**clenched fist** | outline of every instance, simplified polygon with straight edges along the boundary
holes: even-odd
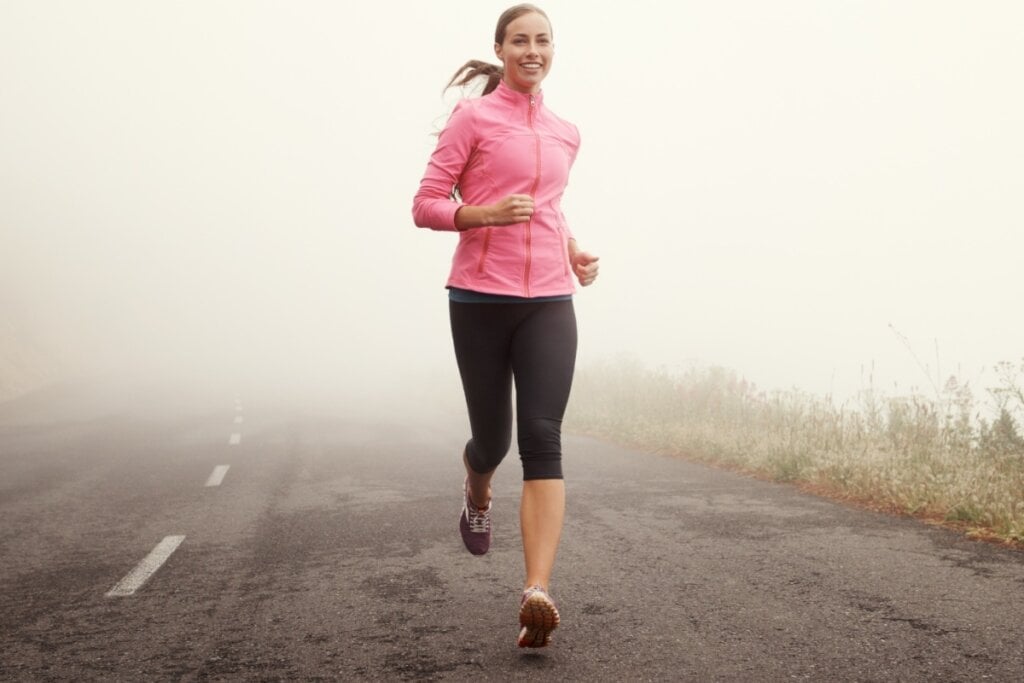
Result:
[[[508,225],[522,223],[528,221],[534,212],[534,200],[530,195],[520,194],[512,194],[489,207],[491,225]]]
[[[573,270],[581,286],[587,287],[594,282],[598,274],[598,263],[599,257],[593,255],[587,252],[579,251],[573,251],[569,254]]]

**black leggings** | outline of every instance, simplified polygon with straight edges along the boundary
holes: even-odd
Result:
[[[512,383],[515,379],[518,440],[524,479],[561,479],[561,424],[571,388],[577,345],[577,328],[572,300],[526,303],[471,303],[449,302],[451,325],[456,356],[467,404],[472,436],[465,448],[470,467],[481,474],[493,471],[505,456],[511,444],[512,407],[511,403]]]

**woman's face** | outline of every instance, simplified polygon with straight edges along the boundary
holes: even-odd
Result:
[[[540,90],[542,82],[550,69],[554,51],[550,26],[544,16],[535,12],[530,12],[519,17],[510,23],[506,30],[503,44],[495,44],[495,53],[504,64],[504,80],[507,86],[517,91],[527,93],[536,93]]]

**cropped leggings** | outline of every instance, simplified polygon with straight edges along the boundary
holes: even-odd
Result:
[[[494,471],[511,446],[512,408],[511,396],[514,379],[516,394],[517,435],[524,479],[561,479],[561,424],[571,388],[577,347],[577,327],[572,300],[522,303],[464,303],[449,301],[454,348],[466,399],[472,436],[466,447],[467,459],[472,470],[482,474]]]

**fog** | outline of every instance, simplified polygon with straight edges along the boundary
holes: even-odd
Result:
[[[5,373],[27,364],[47,365],[53,378],[88,376],[380,394],[457,389],[444,285],[456,236],[413,227],[410,206],[438,132],[458,93],[441,91],[453,71],[468,58],[492,59],[494,21],[509,2],[439,0],[432,2],[62,2],[9,0],[0,5],[0,348]],[[553,20],[557,56],[545,87],[546,105],[579,126],[583,141],[563,206],[581,247],[601,256],[601,277],[577,295],[581,366],[626,354],[653,366],[726,365],[761,386],[850,395],[873,375],[876,386],[905,390],[954,373],[982,388],[992,363],[1024,357],[1024,321],[1020,313],[1024,161],[1024,91],[1020,87],[1024,6],[1017,2],[862,1],[606,2],[556,0],[542,4]]]

